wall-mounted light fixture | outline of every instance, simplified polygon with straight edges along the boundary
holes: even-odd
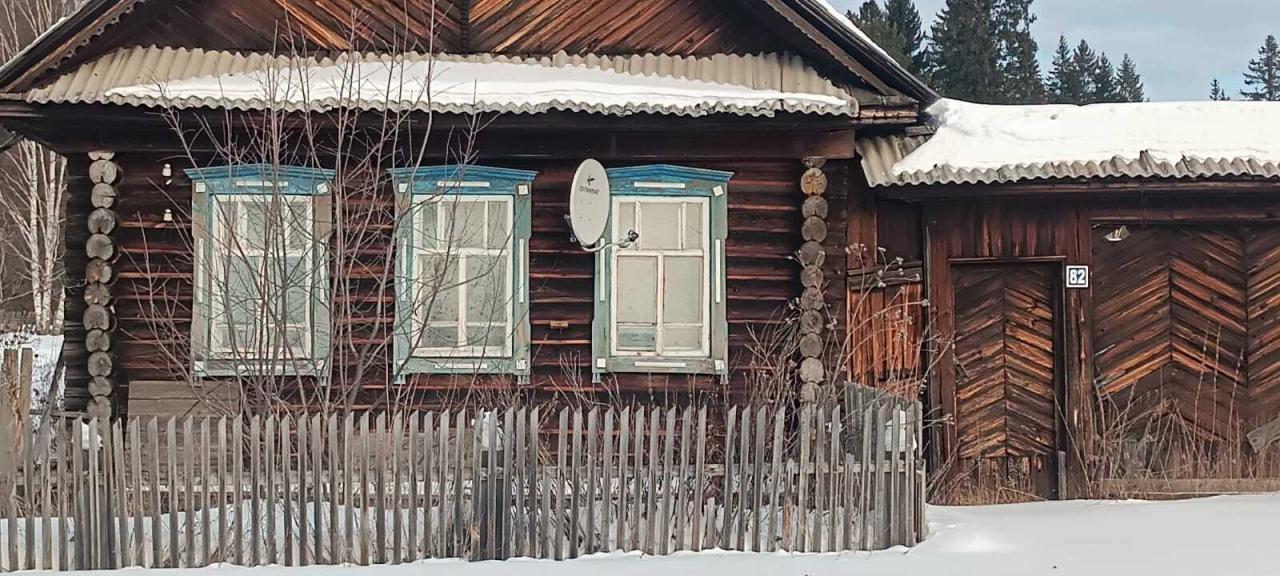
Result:
[[[1106,235],[1105,239],[1109,242],[1115,243],[1123,241],[1129,237],[1131,233],[1130,232],[1126,225],[1122,225]]]

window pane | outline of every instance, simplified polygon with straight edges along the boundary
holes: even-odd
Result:
[[[491,347],[498,348],[504,346],[506,337],[507,328],[505,324],[497,323],[490,323],[476,324],[468,323],[467,328],[468,345],[476,348]]]
[[[695,250],[702,249],[703,224],[702,219],[702,205],[698,203],[689,203],[685,205],[686,215],[686,223],[684,233],[684,249],[689,250]]]
[[[642,249],[678,249],[680,242],[680,203],[640,203],[642,229],[640,240]]]
[[[267,252],[269,243],[279,236],[273,236],[272,232],[279,233],[279,225],[272,226],[269,222],[268,215],[269,205],[267,201],[255,200],[245,200],[240,203],[240,208],[243,212],[244,217],[243,224],[244,228],[241,240],[244,244],[241,249],[259,252]]]
[[[418,205],[417,219],[418,225],[415,236],[415,242],[420,250],[429,250],[436,249],[439,244],[439,232],[437,228],[437,216],[440,206],[438,202],[425,202]]]
[[[626,240],[628,231],[635,229],[636,225],[635,216],[635,210],[636,204],[633,202],[623,202],[619,204],[619,210],[617,223],[614,227],[615,231],[615,241],[622,241]],[[637,246],[631,246],[632,250]]]
[[[704,287],[703,276],[703,257],[672,257],[665,258],[664,299],[663,322],[696,324],[702,322],[703,305],[702,296]]]
[[[456,326],[433,326],[426,329],[421,341],[418,347],[431,348],[441,348],[450,349],[458,346],[458,330]]]
[[[311,240],[312,232],[310,228],[310,214],[311,206],[310,202],[303,200],[291,200],[286,204],[287,210],[283,211],[285,219],[283,224],[288,233],[288,250],[295,253],[305,250],[309,241]]]
[[[508,222],[507,203],[500,201],[488,201],[488,249],[505,249],[509,244],[511,234]]]
[[[279,293],[285,294],[286,300],[284,304],[285,316],[284,321],[291,325],[304,325],[308,324],[307,313],[310,296],[310,281],[306,259],[302,257],[292,257],[284,260],[288,269],[287,288]]]
[[[702,326],[676,326],[666,325],[663,332],[664,340],[664,350],[670,351],[691,350],[697,350],[701,349],[702,334]]]
[[[221,235],[217,240],[214,249],[224,253],[239,252],[239,247],[236,243],[238,239],[238,216],[239,212],[237,203],[229,200],[217,200],[215,207],[216,215],[221,227]]]
[[[445,256],[440,254],[422,255],[419,260],[420,266],[417,281],[417,295],[415,305],[420,311],[421,316],[432,322],[441,321],[458,321],[458,293],[459,289],[457,279],[460,260],[455,256],[447,262]]]
[[[657,292],[657,258],[646,256],[618,256],[617,261],[617,270],[613,292],[617,303],[617,322],[624,323],[656,324],[657,318],[656,308]]]
[[[652,326],[624,325],[619,325],[617,333],[618,335],[618,349],[632,351],[652,351],[656,350],[656,329]]]
[[[506,255],[502,256],[472,256],[467,259],[468,292],[467,299],[467,317],[469,322],[485,323],[494,322],[505,322],[509,297],[507,285]]]
[[[437,249],[452,248],[484,248],[484,232],[485,228],[484,203],[456,200],[443,206],[444,221],[448,223],[447,227],[453,246],[438,247]]]

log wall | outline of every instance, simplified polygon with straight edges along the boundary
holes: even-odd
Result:
[[[727,389],[712,378],[635,374],[618,375],[592,386],[590,371],[594,260],[571,241],[567,221],[568,185],[577,161],[479,159],[480,164],[539,171],[533,190],[532,239],[530,245],[533,375],[528,389],[518,392],[539,395],[630,396],[661,400],[699,395],[741,398],[748,394],[748,380],[757,362],[778,363],[786,359],[756,359],[752,342],[761,334],[785,325],[795,310],[787,305],[802,291],[795,253],[801,243],[801,176],[806,168],[801,160],[711,160],[684,162],[675,154],[669,158],[631,162],[613,161],[612,166],[666,162],[734,172],[729,188],[727,259],[731,376]],[[120,152],[115,159],[120,164],[117,281],[113,289],[119,375],[117,412],[144,405],[146,413],[164,412],[164,406],[190,406],[191,401],[162,383],[201,393],[186,383],[193,269],[189,219],[191,188],[173,154]],[[484,391],[505,395],[515,390],[512,378],[419,376],[397,385],[389,375],[390,333],[394,316],[392,286],[377,271],[388,256],[394,206],[389,185],[384,196],[372,205],[347,206],[349,219],[375,213],[373,229],[334,273],[349,279],[350,292],[335,294],[336,308],[350,301],[354,308],[338,322],[336,338],[356,351],[336,354],[335,384],[360,391],[348,400],[358,407],[385,404],[437,405],[445,399],[473,398]],[[87,160],[72,158],[68,229],[68,409],[82,410],[88,397],[82,327],[75,322],[82,314],[83,259],[88,201]],[[830,231],[824,243],[825,302],[840,334],[844,329],[844,218],[849,176],[848,160],[827,162]],[[284,395],[300,402],[307,383],[300,382]],[[142,395],[131,393],[129,381],[146,382]],[[222,405],[238,405],[219,394],[215,401]],[[245,390],[251,404],[253,390]]]

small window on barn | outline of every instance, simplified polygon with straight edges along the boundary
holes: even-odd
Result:
[[[396,346],[398,373],[512,374],[523,378],[529,374],[528,245],[530,226],[530,190],[535,172],[476,166],[440,166],[392,170],[399,204],[397,281]]]
[[[614,244],[598,254],[593,369],[597,379],[609,372],[727,374],[727,327],[725,297],[726,190],[731,173],[663,165],[610,169],[609,177],[614,197],[608,233]],[[628,242],[632,230],[639,236],[635,242]]]
[[[331,173],[322,170],[258,165],[188,170],[193,186],[193,228],[196,254],[195,311],[192,328],[196,374],[215,376],[251,373],[260,369],[271,373],[323,374],[329,347],[328,250]]]

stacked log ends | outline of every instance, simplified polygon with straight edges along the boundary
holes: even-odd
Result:
[[[804,162],[806,169],[801,178],[800,185],[805,197],[801,211],[804,218],[801,229],[801,235],[804,242],[799,251],[799,260],[802,267],[800,278],[804,289],[799,301],[801,310],[800,327],[800,349],[801,361],[798,373],[801,384],[801,401],[809,403],[816,401],[819,386],[826,380],[823,358],[824,346],[823,332],[825,328],[824,315],[826,306],[823,290],[825,276],[822,267],[825,261],[825,252],[823,244],[828,234],[826,219],[829,212],[828,202],[824,197],[828,187],[828,179],[823,170],[826,160],[821,158],[806,158]]]
[[[96,418],[110,418],[113,412],[113,399],[116,380],[116,364],[112,349],[112,333],[114,329],[114,315],[111,288],[115,278],[112,262],[119,255],[112,235],[117,228],[118,218],[115,206],[121,173],[120,167],[114,160],[114,152],[90,152],[89,176],[93,186],[89,200],[94,208],[88,220],[89,237],[83,249],[89,258],[86,268],[84,298],[87,305],[82,321],[86,332],[85,344],[88,354],[89,390],[91,397],[88,407],[88,416]]]

